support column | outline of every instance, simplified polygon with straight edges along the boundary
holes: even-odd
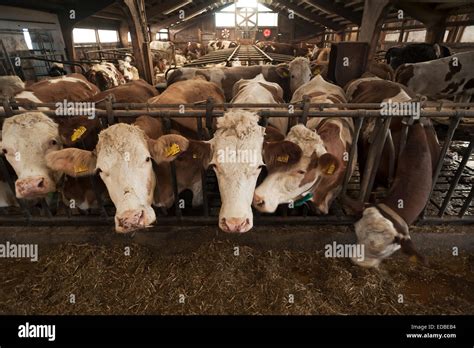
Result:
[[[389,7],[389,0],[365,0],[363,16],[359,34],[358,41],[363,42],[369,43],[369,55],[368,60],[372,59],[375,53],[377,45],[381,30],[382,25],[384,18],[388,11]]]
[[[154,85],[154,78],[151,54],[149,42],[148,29],[143,0],[120,0],[120,4],[127,20],[132,42],[134,61],[141,77],[149,83]]]

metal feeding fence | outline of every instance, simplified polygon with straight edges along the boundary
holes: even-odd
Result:
[[[351,167],[354,160],[361,131],[368,118],[376,117],[373,141],[367,155],[366,167],[357,169],[352,176],[346,172],[339,197],[332,205],[328,215],[314,215],[305,204],[294,209],[282,204],[275,214],[261,214],[255,211],[255,220],[261,224],[288,223],[313,224],[349,224],[355,221],[355,217],[345,213],[340,198],[345,195],[366,202],[373,193],[375,177],[385,142],[390,133],[390,124],[395,115],[381,116],[380,104],[311,104],[306,96],[302,102],[289,104],[215,104],[211,99],[200,103],[179,105],[171,104],[158,105],[131,103],[114,103],[110,97],[105,100],[105,109],[95,109],[95,117],[100,118],[103,129],[117,121],[131,120],[143,114],[162,119],[166,133],[171,132],[171,118],[191,117],[196,119],[199,140],[212,138],[214,118],[222,116],[229,108],[241,108],[258,110],[261,125],[266,126],[271,117],[288,117],[290,122],[306,124],[309,117],[351,117],[354,121],[353,145],[350,151],[347,168]],[[474,110],[469,110],[474,104],[462,103],[445,104],[422,102],[421,117],[448,120],[447,125],[441,126],[444,134],[440,139],[441,147],[440,157],[434,170],[433,183],[429,201],[417,223],[455,223],[459,224],[474,223],[474,207],[472,203],[474,192],[474,159],[473,155],[474,135],[471,128],[466,129],[461,120],[474,120]],[[17,199],[18,207],[0,208],[0,225],[43,225],[112,224],[115,211],[113,204],[104,201],[96,194],[99,207],[86,212],[70,208],[63,203],[57,193],[35,202]],[[175,164],[171,162],[170,168],[175,199],[174,207],[170,209],[155,208],[158,225],[173,224],[216,224],[220,202],[216,176],[211,170],[202,170],[203,205],[199,207],[180,206],[180,201],[190,199],[186,192],[178,193]],[[46,106],[51,110],[41,111],[54,118],[72,116],[56,116],[54,103],[36,103],[22,104],[4,99],[0,119],[24,112],[18,108],[33,109]],[[14,192],[15,178],[4,156],[0,156],[0,173]],[[402,129],[402,144],[414,116],[406,117]],[[97,193],[98,176],[90,176],[92,186]]]

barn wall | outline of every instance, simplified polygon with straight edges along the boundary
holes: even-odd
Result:
[[[65,55],[64,48],[65,47],[57,15],[52,13],[7,6],[0,6],[0,37],[4,43],[10,56],[28,56],[30,55],[23,33],[23,29],[28,29],[32,40],[34,49],[39,49],[43,47]],[[35,78],[35,73],[31,68],[32,64],[37,65],[37,62],[25,61],[22,61],[23,72],[17,70],[17,73],[24,74],[23,78],[30,80]]]
[[[176,42],[187,42],[191,41],[196,42],[202,41],[205,42],[216,39],[222,39],[222,32],[224,28],[216,28],[214,16],[204,17],[201,22],[180,31],[172,30],[170,32],[172,40]],[[278,27],[271,28],[272,34],[269,39],[281,41],[292,41],[294,34],[294,22],[285,16],[279,16],[279,20]],[[229,40],[237,40],[236,30],[233,28],[226,28],[230,33]],[[262,28],[256,35],[256,40],[265,40]]]

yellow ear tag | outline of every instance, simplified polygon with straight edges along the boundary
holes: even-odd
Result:
[[[284,163],[288,163],[289,157],[289,155],[285,155],[281,156],[278,156],[276,160],[276,161]]]
[[[170,157],[175,155],[179,153],[181,151],[179,145],[175,143],[174,143],[167,147],[165,151],[166,157]]]
[[[319,75],[320,73],[320,69],[318,68],[314,70],[313,73],[315,75]]]
[[[79,139],[86,131],[87,130],[86,127],[82,126],[78,127],[80,128],[75,129],[72,135],[71,136],[71,141],[75,141]]]
[[[283,71],[283,76],[286,77],[290,76],[289,75],[289,73],[285,71],[284,73]]]
[[[331,164],[328,168],[326,172],[326,174],[331,175],[333,175],[335,170],[335,165],[333,164]]]
[[[83,164],[82,164],[78,166],[74,166],[74,170],[76,174],[85,172],[89,169]]]

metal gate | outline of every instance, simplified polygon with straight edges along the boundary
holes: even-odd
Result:
[[[340,202],[340,197],[347,195],[365,202],[373,190],[375,174],[392,118],[402,116],[380,116],[380,104],[309,104],[307,97],[300,103],[284,104],[215,104],[210,100],[195,104],[179,105],[160,105],[125,103],[113,103],[109,97],[104,110],[96,109],[96,117],[99,117],[105,126],[113,124],[119,118],[133,119],[144,114],[163,119],[166,131],[170,132],[170,118],[179,117],[192,117],[196,119],[200,139],[206,140],[206,134],[212,134],[213,118],[222,116],[225,111],[231,108],[256,109],[261,117],[261,125],[265,126],[271,117],[287,117],[296,122],[305,124],[309,117],[351,117],[354,121],[353,145],[350,151],[347,168],[350,168],[357,150],[357,143],[362,128],[367,118],[376,117],[375,139],[367,155],[374,160],[364,168],[359,168],[367,179],[361,181],[357,170],[352,176],[346,173],[339,198],[332,205],[329,214],[324,216],[310,215],[307,206],[295,208],[282,207],[276,214],[271,215],[254,213],[257,224],[293,223],[308,224],[352,224],[356,218],[345,213]],[[444,128],[445,134],[440,140],[442,150],[434,172],[432,190],[428,203],[417,223],[455,223],[459,224],[474,223],[474,207],[472,203],[474,192],[474,159],[473,155],[474,135],[471,127],[465,132],[462,120],[474,120],[474,111],[463,108],[474,107],[474,104],[450,104],[456,108],[449,111],[441,110],[441,104],[424,102],[424,106],[439,107],[435,110],[422,110],[420,117],[437,118],[447,118],[449,124]],[[0,209],[0,225],[77,225],[112,224],[115,211],[113,205],[99,202],[100,208],[91,211],[86,214],[75,209],[70,209],[56,199],[56,205],[48,204],[43,198],[38,205],[32,206],[29,201],[17,200],[19,207],[6,208]],[[215,175],[211,170],[202,172],[203,195],[203,206],[190,209],[181,209],[178,203],[178,192],[176,176],[176,168],[171,161],[171,172],[175,197],[175,207],[167,211],[156,209],[158,225],[173,224],[216,224],[220,202]],[[52,111],[41,111],[52,117],[71,117],[69,116],[55,116],[54,103],[33,103],[20,105],[14,101],[5,100],[0,115],[0,119],[22,113],[18,108],[22,106],[28,108],[49,107]],[[14,191],[15,176],[10,175],[5,157],[0,155],[0,172]],[[207,129],[207,133],[202,125],[203,119]],[[335,106],[342,110],[335,111]],[[92,176],[92,184],[96,185]]]

